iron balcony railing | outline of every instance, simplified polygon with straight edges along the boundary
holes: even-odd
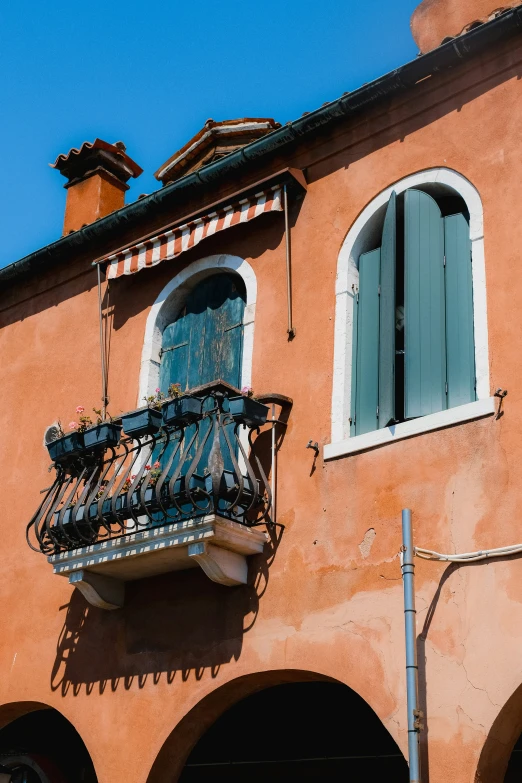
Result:
[[[55,481],[45,492],[42,502],[27,527],[27,541],[33,549],[51,555],[163,525],[215,513],[247,526],[259,525],[270,521],[271,489],[262,462],[257,452],[254,436],[266,421],[268,409],[260,403],[238,393],[226,384],[218,382],[163,404],[161,411],[145,408],[124,416],[121,421],[106,423],[85,433],[85,443],[78,443],[69,436],[72,445],[56,442],[63,452],[54,457]]]

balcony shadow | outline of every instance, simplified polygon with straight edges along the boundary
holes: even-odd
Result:
[[[56,655],[50,678],[51,689],[63,696],[79,694],[82,690],[88,695],[95,690],[101,694],[107,690],[142,688],[150,682],[156,685],[163,679],[170,684],[178,677],[185,681],[192,677],[199,681],[203,676],[216,677],[222,665],[240,659],[244,635],[255,625],[260,609],[260,601],[268,586],[270,566],[276,554],[284,529],[270,525],[268,532],[269,540],[262,553],[250,558],[248,584],[240,587],[224,587],[209,580],[199,568],[169,573],[138,581],[126,583],[126,596],[124,609],[108,612],[89,605],[78,590],[73,591],[69,604],[60,608],[65,614],[64,623],[58,639]]]

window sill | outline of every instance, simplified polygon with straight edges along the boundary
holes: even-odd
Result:
[[[370,449],[427,432],[451,426],[460,423],[495,414],[495,397],[490,397],[447,410],[432,414],[385,428],[350,438],[339,442],[324,445],[324,459],[328,460]]]

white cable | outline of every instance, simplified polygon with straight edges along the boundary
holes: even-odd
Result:
[[[434,551],[416,547],[414,549],[415,555],[423,559],[439,561],[458,562],[456,563],[470,562],[511,555],[522,553],[522,544],[519,544],[510,546],[487,550],[481,550],[474,552],[458,554],[442,554]]]

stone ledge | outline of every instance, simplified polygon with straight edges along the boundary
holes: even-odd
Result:
[[[154,528],[51,556],[47,559],[52,565],[55,574],[68,578],[71,584],[79,588],[90,603],[103,609],[115,609],[123,606],[124,582],[148,577],[176,570],[182,570],[200,566],[211,580],[227,586],[247,584],[247,556],[260,553],[268,539],[266,533],[256,528],[249,528],[214,514],[203,517]]]

